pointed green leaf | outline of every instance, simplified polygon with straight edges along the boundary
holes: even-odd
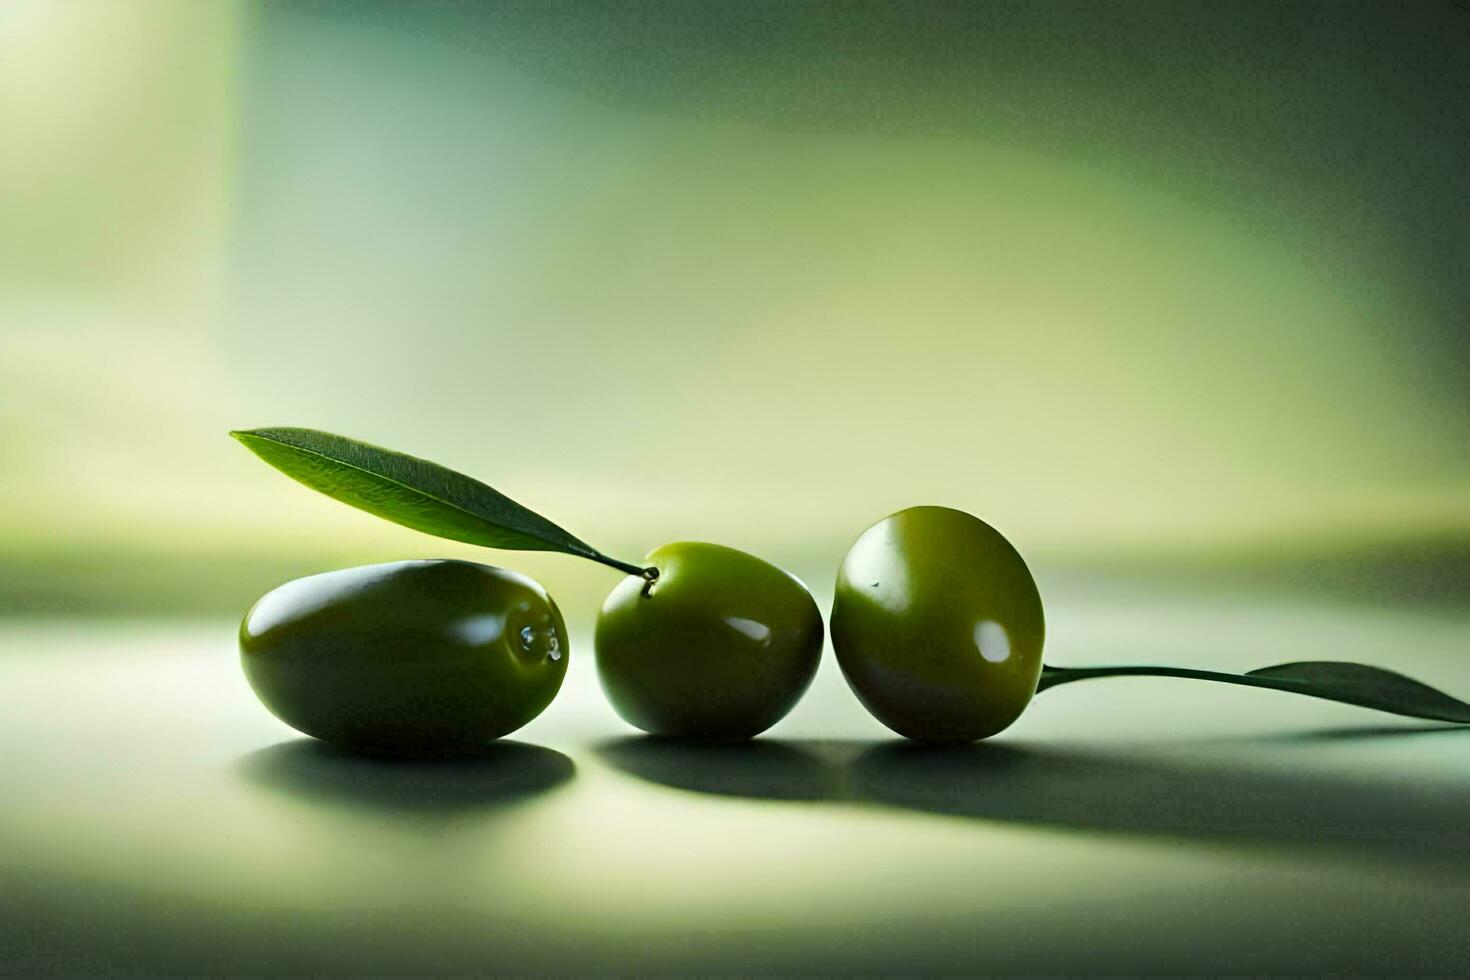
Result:
[[[1245,676],[1270,681],[1278,689],[1409,716],[1470,724],[1470,705],[1434,688],[1396,672],[1356,663],[1321,661],[1308,661],[1283,664],[1248,671]]]
[[[301,483],[332,498],[401,525],[439,537],[498,549],[557,551],[601,561],[606,557],[568,532],[483,483],[432,462],[329,433],[303,428],[267,428],[232,432],[232,436],[272,466]]]
[[[1343,662],[1310,661],[1289,663],[1262,668],[1242,674],[1185,668],[1152,666],[1121,666],[1066,668],[1044,665],[1037,687],[1039,693],[1060,685],[1080,680],[1124,676],[1169,677],[1200,680],[1288,692],[1365,707],[1405,716],[1460,723],[1470,723],[1470,705],[1434,688],[1395,672],[1360,664]]]

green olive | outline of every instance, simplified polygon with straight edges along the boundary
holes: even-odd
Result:
[[[895,513],[868,528],[846,554],[838,576],[831,625],[833,646],[840,666],[852,690],[873,715],[898,734],[921,741],[960,742],[984,738],[1002,731],[1019,717],[1037,689],[1044,638],[1043,610],[1037,587],[1022,557],[998,531],[966,512],[923,505]]]
[[[648,554],[645,563],[659,572],[655,582],[631,575],[616,586],[605,602],[596,622],[595,645],[598,671],[606,696],[623,719],[643,731],[660,736],[695,739],[741,739],[756,736],[786,715],[809,686],[819,663],[824,640],[820,610],[804,585],[784,570],[743,552],[714,544],[682,542],[663,545]]]
[[[305,734],[357,751],[394,754],[461,754],[478,750],[534,719],[554,698],[566,672],[568,646],[564,621],[553,600],[536,581],[512,571],[463,561],[425,560],[372,565],[318,574],[290,582],[262,596],[242,621],[239,639],[244,673],[258,697],[276,717]]]

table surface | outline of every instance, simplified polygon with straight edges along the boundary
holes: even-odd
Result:
[[[238,671],[232,622],[0,620],[0,972],[717,972],[1459,973],[1470,950],[1470,732],[1281,694],[1165,679],[1097,680],[1044,693],[1003,736],[965,749],[925,750],[898,742],[860,709],[828,658],[809,696],[769,735],[743,747],[689,747],[643,739],[618,721],[598,692],[585,623],[574,624],[572,665],[561,697],[485,760],[433,763],[387,762],[340,756],[282,726],[257,704]],[[1391,666],[1463,695],[1470,693],[1470,620],[1458,614],[1320,604],[1297,598],[1165,597],[1081,589],[1051,599],[1048,659],[1056,663],[1159,662],[1237,668],[1301,658],[1353,659]]]

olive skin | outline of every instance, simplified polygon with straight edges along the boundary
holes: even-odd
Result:
[[[536,581],[512,571],[463,561],[421,560],[363,566],[324,573],[289,582],[263,596],[244,617],[239,634],[242,667],[255,694],[276,717],[300,732],[354,751],[398,755],[469,755],[534,719],[557,694],[566,671],[568,647],[565,623],[553,600]]]
[[[651,586],[642,577],[630,576],[613,588],[598,616],[595,633],[596,664],[603,689],[618,714],[630,724],[653,735],[685,739],[732,740],[754,737],[784,717],[807,689],[819,664],[825,635],[820,611],[804,584],[782,569],[741,551],[708,543],[676,542],[650,551],[644,562],[660,572]]]
[[[948,508],[922,505],[895,513],[866,530],[848,552],[839,570],[831,619],[832,642],[840,668],[858,699],[878,720],[902,736],[925,742],[969,742],[999,733],[1018,718],[1034,694],[1042,666],[1044,618],[1038,589],[1022,557],[998,531],[970,514]]]

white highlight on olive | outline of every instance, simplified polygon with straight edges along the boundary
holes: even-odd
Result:
[[[770,631],[768,626],[753,620],[736,617],[726,617],[725,622],[732,627],[758,643],[765,643],[770,638]]]
[[[911,590],[907,561],[890,561],[892,554],[903,554],[904,547],[895,521],[885,520],[868,529],[852,546],[843,562],[840,576],[853,583],[861,583],[865,588],[866,598],[881,608],[900,613],[907,607]]]
[[[974,639],[983,659],[990,662],[999,663],[1009,659],[1011,652],[1009,639],[1005,629],[1001,624],[987,619],[977,624],[974,631]]]
[[[504,616],[496,614],[483,614],[466,617],[454,623],[451,628],[452,633],[461,643],[478,646],[498,641],[504,631]]]

